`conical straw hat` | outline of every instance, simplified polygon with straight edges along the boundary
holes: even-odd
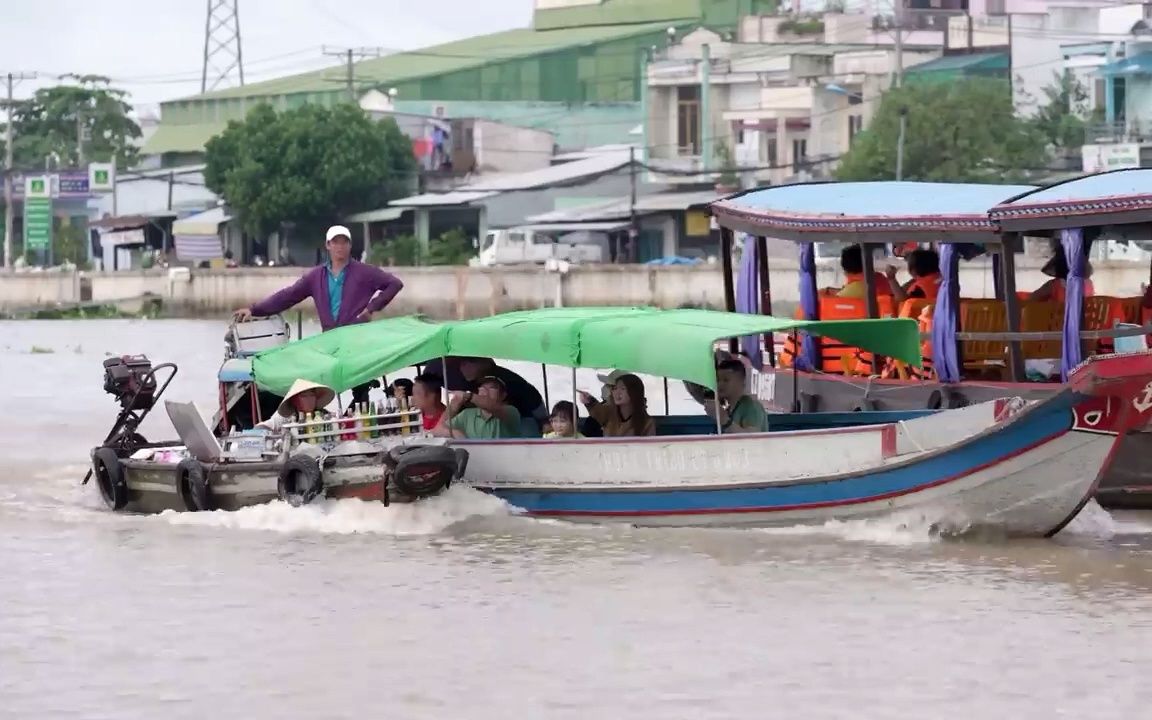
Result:
[[[335,392],[327,386],[303,379],[298,379],[293,384],[277,410],[280,415],[287,418],[296,414],[291,402],[294,397],[306,391],[315,390],[320,391],[317,403],[317,409],[323,408],[330,404],[335,398]]]

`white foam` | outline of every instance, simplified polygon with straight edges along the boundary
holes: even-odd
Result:
[[[513,509],[499,498],[459,485],[440,495],[413,503],[395,504],[386,507],[381,502],[356,499],[320,500],[301,507],[293,507],[279,500],[235,511],[191,512],[166,511],[156,516],[158,520],[176,525],[297,533],[345,534],[372,533],[399,536],[412,536],[436,534],[459,522],[478,516],[511,515]]]
[[[1090,500],[1077,516],[1061,531],[1060,535],[1071,535],[1103,539],[1109,539],[1119,532],[1120,525],[1112,514],[1099,505],[1095,500]]]
[[[918,513],[897,513],[881,517],[845,521],[833,520],[817,525],[802,525],[762,529],[761,532],[779,535],[815,535],[854,542],[901,546],[918,545],[937,541],[939,537],[935,524]]]

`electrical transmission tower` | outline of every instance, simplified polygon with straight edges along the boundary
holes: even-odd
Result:
[[[241,34],[238,13],[239,0],[207,0],[207,12],[204,47],[201,92],[213,90],[222,85],[237,84],[243,87],[244,81]]]

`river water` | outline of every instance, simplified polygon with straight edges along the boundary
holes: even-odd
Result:
[[[80,487],[89,448],[107,432],[116,406],[102,391],[101,362],[107,354],[138,353],[182,364],[169,396],[211,406],[224,326],[204,321],[0,322],[0,386],[6,399],[0,429],[0,718],[494,718],[973,718],[1144,718],[1152,705],[1152,515],[1113,516],[1094,505],[1052,542],[938,541],[921,528],[877,522],[770,531],[674,530],[580,527],[519,517],[501,502],[460,487],[420,505],[387,508],[352,500],[294,509],[275,504],[237,512],[136,517],[106,513],[93,486]],[[145,434],[157,440],[169,434],[162,409],[147,422]],[[549,382],[553,401],[571,392],[571,379],[560,373]],[[652,407],[661,411],[660,382],[651,381]],[[672,409],[691,407],[674,383]],[[576,383],[594,391],[590,373]]]

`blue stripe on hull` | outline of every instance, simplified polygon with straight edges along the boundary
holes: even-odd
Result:
[[[580,489],[551,489],[547,491],[477,487],[531,513],[562,514],[568,513],[643,514],[739,511],[757,509],[769,511],[808,506],[824,506],[856,503],[905,494],[963,476],[1016,455],[1070,429],[1073,418],[1071,407],[1073,399],[1069,392],[1064,402],[1057,400],[993,434],[969,442],[958,448],[915,463],[858,476],[780,486],[769,485],[711,490],[671,489],[652,490]],[[719,483],[726,482],[723,477],[715,479]]]

